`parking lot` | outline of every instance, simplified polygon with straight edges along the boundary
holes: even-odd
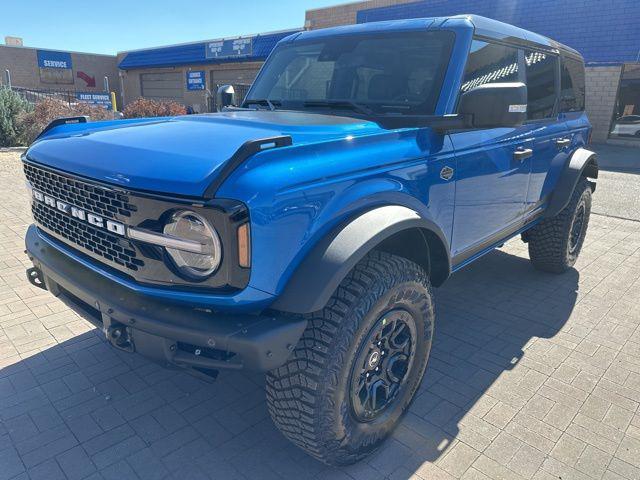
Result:
[[[272,425],[266,409],[261,375],[222,373],[216,383],[207,383],[180,372],[165,370],[135,355],[112,350],[94,327],[48,293],[31,286],[25,278],[24,232],[31,220],[18,152],[0,152],[0,451],[0,480],[15,479],[218,479],[326,478],[354,480],[397,479],[640,479],[640,213],[639,172],[622,166],[601,175],[585,246],[576,268],[559,277],[534,271],[527,258],[526,246],[517,239],[458,273],[437,291],[437,324],[433,352],[421,390],[404,421],[381,450],[366,461],[344,469],[328,468],[289,444]]]

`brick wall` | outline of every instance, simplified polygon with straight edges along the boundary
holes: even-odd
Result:
[[[191,65],[175,67],[138,69],[123,71],[119,71],[123,88],[123,94],[119,98],[119,104],[125,106],[132,101],[142,96],[140,75],[147,73],[179,72],[183,79],[183,97],[177,100],[186,105],[191,105],[196,111],[207,112],[208,102],[206,91],[190,91],[186,89],[186,72],[190,70],[204,70],[206,75],[206,88],[213,91],[211,93],[215,95],[214,89],[211,84],[212,76],[212,70],[216,72],[217,83],[231,83],[252,84],[263,62],[231,62],[222,64],[206,65]],[[119,54],[119,61],[126,54]]]
[[[622,67],[620,66],[598,66],[598,67],[586,67],[586,110],[593,127],[593,134],[592,138],[594,142],[606,142],[612,118]]]
[[[335,26],[353,24],[357,23],[357,15],[360,10],[383,7],[400,4],[405,4],[415,0],[369,0],[333,6],[331,7],[307,10],[305,17],[305,29],[317,29]]]
[[[12,85],[20,87],[38,89],[75,90],[84,91],[103,91],[103,79],[106,75],[109,79],[110,90],[119,92],[118,70],[115,56],[78,53],[71,53],[73,72],[73,84],[57,84],[45,83],[41,81],[37,58],[37,48],[13,47],[0,45],[0,72],[4,83],[4,69],[10,69],[12,79]],[[90,77],[95,77],[96,87],[88,87],[86,82],[76,75],[80,70]]]

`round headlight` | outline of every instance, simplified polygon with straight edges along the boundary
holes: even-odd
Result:
[[[180,273],[190,278],[201,280],[211,275],[219,267],[221,260],[221,245],[219,237],[215,230],[206,219],[192,211],[179,211],[173,215],[164,228],[164,233],[177,239],[185,241],[183,245],[177,243],[175,248],[166,246],[166,250]]]

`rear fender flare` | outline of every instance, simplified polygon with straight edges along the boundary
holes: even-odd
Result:
[[[593,179],[597,179],[598,175],[598,166],[596,153],[584,148],[579,148],[573,154],[561,172],[558,180],[554,189],[548,206],[544,214],[545,219],[555,216],[566,207],[580,178],[584,176]],[[592,190],[595,190],[595,183],[592,182]]]
[[[299,314],[317,311],[325,306],[336,289],[352,268],[368,253],[387,239],[406,230],[419,230],[429,234],[439,244],[440,256],[446,257],[444,267],[440,267],[438,277],[434,283],[441,284],[450,275],[451,267],[448,243],[441,229],[432,221],[422,217],[415,211],[404,206],[388,205],[369,210],[342,224],[324,236],[304,259],[293,273],[283,290],[271,307],[277,310]],[[425,248],[430,248],[425,236]]]

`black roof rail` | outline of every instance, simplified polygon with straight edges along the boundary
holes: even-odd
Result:
[[[223,166],[221,171],[213,181],[206,189],[204,196],[208,198],[213,198],[222,184],[233,172],[237,168],[246,160],[253,155],[262,151],[274,148],[278,148],[292,145],[292,137],[288,135],[283,135],[254,140],[247,141],[241,145],[227,162]]]
[[[61,125],[81,123],[86,123],[90,120],[88,116],[76,116],[72,117],[64,117],[58,118],[50,122],[39,134],[34,141],[41,137],[47,132],[56,127]]]

